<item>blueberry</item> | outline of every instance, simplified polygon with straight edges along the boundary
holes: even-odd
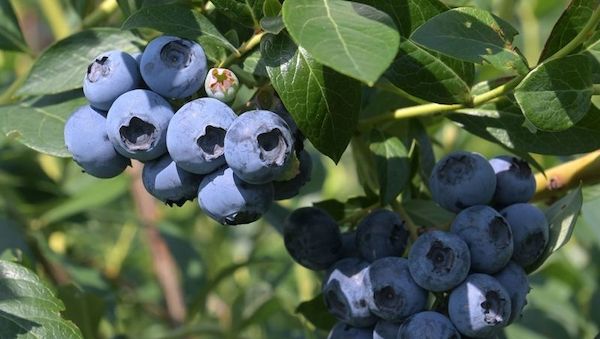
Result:
[[[409,271],[407,259],[399,257],[386,257],[377,260],[370,264],[366,274],[364,283],[368,290],[367,303],[372,313],[383,319],[391,321],[399,321],[407,317],[416,312],[422,311],[426,307],[427,299],[427,291],[421,288],[412,278]]]
[[[161,36],[151,41],[147,46],[142,55],[140,66],[141,75],[146,83],[151,89],[159,94],[168,98],[184,98],[190,96],[199,90],[203,84],[207,71],[207,61],[203,48],[195,42],[189,40],[171,36]]]
[[[168,205],[174,204],[181,206],[188,200],[193,200],[197,194],[199,185],[202,178],[201,176],[185,171],[178,166],[167,153],[160,157],[160,158],[146,162],[143,167],[142,178],[143,183],[147,191],[156,198],[164,202]]]
[[[456,212],[471,206],[488,204],[492,199],[496,185],[496,177],[493,169],[487,160],[479,154],[475,153],[461,151],[457,151],[447,155],[437,162],[432,171],[429,181],[429,186],[433,200],[443,207],[451,211]]]
[[[271,183],[257,185],[245,182],[236,176],[229,167],[223,167],[205,176],[201,182],[198,192],[198,201],[200,206],[205,213],[215,220],[224,225],[233,225],[250,223],[259,219],[269,208],[272,202],[273,196],[273,189]]]
[[[521,203],[528,202],[534,195],[536,187],[536,181],[529,164],[525,161],[516,157],[510,156],[501,156],[493,158],[489,161],[496,174],[497,183],[493,199],[494,204],[501,206],[507,206],[516,203]]]
[[[231,102],[235,97],[239,88],[239,81],[236,75],[231,70],[224,68],[211,68],[208,72],[204,84],[204,88],[207,95],[209,97],[217,99],[223,102]]]
[[[372,339],[395,339],[397,338],[401,323],[387,321],[385,320],[379,320],[375,326],[372,335]]]
[[[285,220],[283,230],[284,243],[286,248],[294,260],[303,266],[313,270],[320,270],[327,269],[340,258],[342,250],[342,241],[339,227],[334,219],[326,212],[320,208],[312,207],[305,207],[294,210]]]
[[[275,200],[282,200],[289,199],[299,194],[300,189],[311,179],[312,165],[312,160],[310,154],[305,150],[303,150],[298,153],[298,167],[296,170],[296,175],[291,179],[283,181],[273,181],[274,191],[275,192],[274,197]]]
[[[253,110],[241,114],[232,124],[226,133],[224,149],[226,162],[241,179],[253,183],[264,183],[274,180],[287,169],[287,165],[291,157],[293,142],[288,125],[282,118],[272,112],[264,110]]]
[[[529,280],[525,271],[521,266],[511,261],[505,268],[494,275],[494,278],[496,278],[509,294],[511,301],[511,314],[508,322],[509,324],[520,318],[523,309],[527,302],[526,297],[530,290]]]
[[[69,118],[65,124],[64,133],[65,142],[67,149],[72,155],[74,160],[84,171],[93,176],[100,178],[109,178],[114,177],[123,172],[126,167],[130,164],[130,160],[120,155],[115,149],[109,139],[106,130],[106,113],[95,109],[87,105],[78,108]]]
[[[84,94],[91,106],[101,110],[108,111],[114,101],[122,94],[139,87],[141,83],[141,78],[137,62],[132,56],[127,53],[116,50],[103,53],[97,56],[92,63],[88,66],[86,75],[83,82],[83,88]]]
[[[166,138],[167,148],[171,156],[180,167],[190,172],[200,174],[207,174],[225,164],[224,151],[224,139],[227,130],[237,116],[227,105],[213,98],[200,98],[187,103],[178,110],[170,121]]]
[[[332,329],[328,335],[326,339],[373,339],[372,332],[373,332],[371,328],[354,327],[343,322],[338,322]]]
[[[148,90],[137,89],[123,94],[116,99],[108,113],[107,120],[107,129],[108,135],[116,150],[124,156],[142,161],[155,159],[167,152],[166,143],[166,135],[168,124],[174,113],[168,102],[156,93]]]
[[[463,239],[469,247],[471,258],[471,268],[473,271],[491,274],[496,272],[503,268],[509,261],[513,253],[513,238],[510,226],[505,218],[492,208],[488,206],[473,206],[464,210],[457,215],[451,225],[451,231]]]
[[[273,99],[272,111],[278,115],[285,120],[289,127],[294,141],[294,148],[297,152],[304,149],[303,143],[305,138],[295,122],[293,118],[287,109],[283,104],[279,97],[275,96]]]
[[[405,222],[400,217],[397,213],[383,209],[379,209],[370,213],[358,224],[357,229],[356,241],[358,249],[364,259],[371,262],[383,257],[392,256],[401,256],[406,248],[408,237],[408,232],[404,226]]]
[[[402,323],[397,338],[400,339],[460,339],[461,335],[460,334],[448,317],[436,312],[430,311],[424,311],[413,315]]]
[[[324,278],[322,292],[326,306],[331,314],[339,320],[356,327],[366,327],[374,325],[377,319],[370,311],[366,300],[368,293],[367,288],[363,282],[368,268],[368,263],[357,258],[345,258],[335,263],[330,269]]]
[[[549,240],[549,226],[546,218],[543,212],[535,206],[527,203],[517,203],[504,208],[501,212],[508,222],[511,228],[513,236],[514,250],[512,258],[515,262],[525,268],[538,260],[544,252]]]
[[[448,310],[450,319],[455,326],[463,335],[473,337],[491,337],[503,327],[507,325],[510,318],[511,308],[511,302],[509,294],[501,284],[491,276],[484,274],[476,273],[468,276],[465,281],[450,293]]]
[[[361,257],[357,247],[356,242],[356,230],[352,231],[346,231],[341,234],[342,238],[342,252],[341,257]]]
[[[468,274],[471,263],[471,258],[468,246],[460,237],[455,234],[441,231],[430,231],[419,236],[413,244],[408,255],[408,263],[411,275],[416,282],[422,287],[430,291],[440,292],[449,290],[456,286],[464,280]]]

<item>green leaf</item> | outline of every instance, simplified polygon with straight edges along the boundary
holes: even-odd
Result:
[[[418,226],[428,228],[434,228],[442,230],[449,230],[450,223],[455,219],[455,214],[446,210],[431,200],[412,199],[402,203],[407,213]]]
[[[392,1],[386,0],[359,0],[357,1],[374,7],[383,12],[387,13],[394,21],[402,37],[408,37],[411,33],[428,20],[438,14],[448,10],[448,6],[437,0],[396,0]]]
[[[283,6],[283,19],[288,30],[293,39],[319,62],[341,73],[362,81],[372,86],[392,62],[398,50],[399,42],[399,35],[391,18],[386,14],[370,6],[349,1],[335,0],[286,0]]]
[[[548,131],[560,131],[571,127],[583,118],[590,108],[593,89],[590,63],[588,58],[584,55],[574,55],[552,60],[547,63],[543,63],[527,75],[514,91],[514,95],[526,118],[538,129]]]
[[[26,43],[22,34],[14,11],[10,1],[0,1],[0,50],[7,50],[29,52],[29,48]]]
[[[57,42],[44,51],[34,64],[26,81],[16,94],[23,95],[37,95],[54,94],[82,87],[83,80],[88,66],[93,59],[101,53],[110,50],[118,49],[130,52],[139,51],[139,47],[145,45],[145,42],[136,37],[130,32],[109,28],[98,28],[77,33]]]
[[[313,203],[313,206],[323,209],[333,217],[336,221],[340,221],[346,219],[352,215],[354,215],[358,212],[368,210],[372,206],[378,202],[375,196],[370,197],[360,196],[349,198],[345,203],[335,199],[329,199]]]
[[[58,292],[58,297],[64,302],[65,306],[64,317],[69,320],[73,321],[81,330],[85,338],[96,338],[100,337],[98,331],[100,321],[104,314],[105,306],[104,300],[92,293],[82,291],[77,287],[73,285],[60,286]]]
[[[54,296],[52,292],[33,272],[17,264],[0,260],[0,301],[0,337],[5,338],[83,338],[79,329],[72,323],[61,318],[60,312],[65,309],[63,303]]]
[[[591,110],[577,125],[560,132],[550,132],[538,131],[534,133],[524,126],[525,120],[522,114],[516,112],[477,109],[463,110],[449,114],[448,118],[458,123],[469,132],[490,141],[504,146],[510,150],[552,155],[569,155],[590,152],[600,148],[600,111],[593,106]]]
[[[211,22],[198,11],[184,5],[176,4],[156,6],[145,7],[134,13],[123,23],[122,29],[131,29],[143,27],[154,29],[164,33],[192,40],[197,40],[203,47],[209,59],[213,61],[220,61],[224,54],[221,50],[227,50],[231,52],[237,53],[236,49],[217,29]]]
[[[277,0],[265,0],[263,6],[263,13],[265,17],[274,17],[279,15],[281,11],[282,7],[281,3]]]
[[[465,61],[477,63],[482,63],[486,62],[502,70],[510,70],[525,75],[529,70],[526,62],[513,45],[512,41],[517,32],[510,24],[490,13],[480,9],[468,7],[461,7],[444,12],[434,17],[421,26],[411,35],[411,39],[417,43],[427,48],[450,56]]]
[[[324,302],[323,295],[319,294],[311,300],[300,303],[294,312],[299,313],[305,317],[309,322],[313,324],[316,328],[328,331],[334,326],[337,320],[329,313]]]
[[[409,182],[410,176],[410,164],[405,146],[400,139],[394,136],[389,136],[378,130],[374,129],[370,135],[370,143],[369,147],[372,155],[375,159],[376,168],[379,186],[380,199],[383,205],[387,204],[396,198],[402,192]]]
[[[594,10],[598,7],[598,0],[572,0],[559,19],[553,28],[551,33],[540,56],[539,62],[543,61],[555,53],[570,42],[582,29],[590,19]]]
[[[591,69],[592,77],[592,83],[596,84],[600,84],[600,39],[589,45],[582,55],[586,55],[589,59]]]
[[[282,31],[285,27],[281,16],[277,16],[273,17],[264,17],[260,20],[260,24],[263,29],[264,30],[269,33],[276,34],[277,34]]]
[[[340,74],[317,62],[308,51],[301,47],[296,46],[286,35],[280,34],[276,36],[268,35],[261,42],[261,52],[272,84],[303,133],[319,151],[337,162],[346,148],[357,125],[361,99],[360,84],[356,81]]]
[[[439,57],[418,46],[411,41],[403,39],[400,45],[400,51],[397,57],[384,75],[394,85],[412,95],[428,101],[440,103],[462,103],[469,102],[471,97],[470,92],[470,87],[453,68],[448,65]]]
[[[73,111],[77,108],[86,104],[86,100],[80,97],[81,93],[77,92],[70,92],[63,95],[49,96],[37,98],[29,101],[7,106],[0,106],[0,131],[8,137],[14,139],[39,152],[62,157],[66,157],[70,156],[64,143],[63,131],[65,122]]]
[[[232,20],[248,27],[255,28],[261,27],[259,23],[263,13],[263,4],[265,0],[213,0],[211,1],[217,9]]]
[[[549,209],[544,212],[549,225],[549,242],[547,246],[539,260],[525,269],[528,273],[533,272],[543,264],[551,255],[562,247],[569,241],[581,210],[583,202],[583,197],[581,187],[578,187],[562,198],[554,203]]]
[[[268,75],[265,67],[265,63],[263,59],[262,60],[262,55],[260,50],[256,50],[250,54],[246,57],[242,63],[242,69],[247,72],[255,75],[256,76],[264,77],[268,77]]]

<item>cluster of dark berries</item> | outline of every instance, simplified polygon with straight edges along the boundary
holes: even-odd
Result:
[[[434,168],[430,180],[430,187],[434,200],[457,214],[448,232],[437,230],[426,230],[406,249],[409,234],[401,217],[394,212],[383,209],[373,211],[359,222],[355,232],[342,233],[336,221],[322,209],[307,206],[289,214],[284,227],[284,239],[287,250],[295,261],[309,269],[326,271],[322,287],[323,298],[328,309],[340,322],[330,331],[329,338],[427,338],[494,337],[504,327],[520,317],[530,289],[526,269],[537,261],[547,247],[549,227],[544,215],[536,206],[527,203],[535,192],[535,180],[528,163],[514,157],[502,156],[488,161],[477,153],[455,152],[441,159]]]
[[[144,163],[142,178],[148,192],[165,203],[179,205],[198,196],[199,204],[205,213],[220,223],[232,225],[254,222],[266,212],[273,201],[293,197],[310,178],[311,158],[303,148],[303,137],[283,105],[276,112],[256,109],[237,115],[227,103],[234,99],[240,83],[234,73],[225,68],[213,68],[207,71],[207,60],[203,49],[197,42],[170,36],[162,36],[150,41],[143,53],[134,56],[121,51],[110,51],[97,56],[89,66],[83,82],[83,90],[89,104],[79,108],[68,119],[64,132],[65,143],[74,160],[86,172],[101,179],[120,175],[133,158]],[[175,111],[173,107],[176,101],[191,99]]]

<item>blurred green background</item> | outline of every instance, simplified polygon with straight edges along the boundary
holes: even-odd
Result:
[[[331,198],[342,201],[363,193],[358,183],[350,148],[337,166],[311,148],[314,162],[313,181],[301,191],[301,196],[281,203],[267,217],[256,223],[235,227],[220,226],[202,214],[194,201],[179,208],[170,208],[155,201],[158,217],[157,227],[175,260],[189,319],[183,327],[173,331],[163,290],[153,268],[152,235],[142,223],[131,195],[132,175],[124,175],[108,180],[97,179],[85,174],[69,159],[61,159],[39,154],[0,134],[0,252],[4,258],[18,257],[42,276],[54,283],[67,308],[66,317],[75,321],[87,337],[170,338],[176,337],[223,338],[324,338],[327,332],[315,330],[312,324],[294,310],[299,304],[318,295],[320,288],[320,276],[294,263],[286,252],[279,231],[282,219],[290,209]],[[600,255],[600,188],[589,187],[584,190],[584,207],[571,241],[531,277],[533,288],[522,320],[506,329],[507,338],[594,338],[600,330],[600,260],[593,260]],[[12,2],[33,55],[0,51],[0,93],[10,92],[28,70],[36,55],[54,41],[75,32],[80,23],[80,15],[99,5],[100,1],[70,0],[16,0]],[[452,5],[474,5],[491,11],[511,22],[521,32],[515,42],[533,66],[552,27],[567,4],[566,0],[478,1],[446,1]],[[467,134],[445,119],[430,124],[429,133],[436,141],[437,157],[452,150],[465,149],[491,156],[505,153],[499,147]],[[535,158],[546,168],[569,159],[544,156]],[[479,80],[494,76],[492,69],[481,69]],[[118,27],[122,19],[117,14],[105,24]]]

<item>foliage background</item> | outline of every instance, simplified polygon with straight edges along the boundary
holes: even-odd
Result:
[[[195,203],[188,203],[181,208],[169,208],[155,203],[157,228],[172,254],[178,269],[188,317],[182,327],[173,330],[171,315],[166,306],[167,297],[155,274],[156,256],[152,256],[152,233],[147,230],[132,197],[132,174],[108,180],[99,180],[82,173],[70,159],[57,158],[34,152],[0,133],[0,251],[4,258],[17,257],[54,285],[66,308],[65,317],[74,321],[88,338],[128,337],[133,338],[193,337],[208,338],[322,338],[327,335],[296,311],[297,305],[316,296],[320,288],[320,276],[293,263],[285,250],[278,230],[283,216],[291,209],[325,199],[345,200],[349,197],[362,194],[349,147],[337,165],[311,148],[314,164],[313,181],[303,189],[300,197],[284,202],[259,222],[234,228],[217,225],[201,213]],[[600,260],[594,259],[600,256],[600,188],[592,186],[584,190],[584,206],[571,241],[532,276],[532,291],[522,320],[506,329],[507,338],[592,338],[600,331]],[[11,0],[32,55],[14,52],[0,51],[0,93],[7,91],[27,73],[36,55],[54,41],[69,35],[79,27],[82,15],[98,6],[100,1],[70,0]],[[533,66],[544,42],[568,2],[564,0],[502,0],[446,1],[454,5],[473,5],[493,12],[513,24],[521,34],[516,37],[516,44]],[[435,145],[436,157],[453,150],[466,149],[492,156],[505,153],[501,148],[469,134],[446,120],[441,120],[427,131],[439,142]],[[536,160],[546,168],[571,159],[567,157],[535,156]],[[492,68],[483,68],[476,78],[482,81],[495,75]],[[113,16],[105,22],[107,26],[120,27],[123,17]]]

